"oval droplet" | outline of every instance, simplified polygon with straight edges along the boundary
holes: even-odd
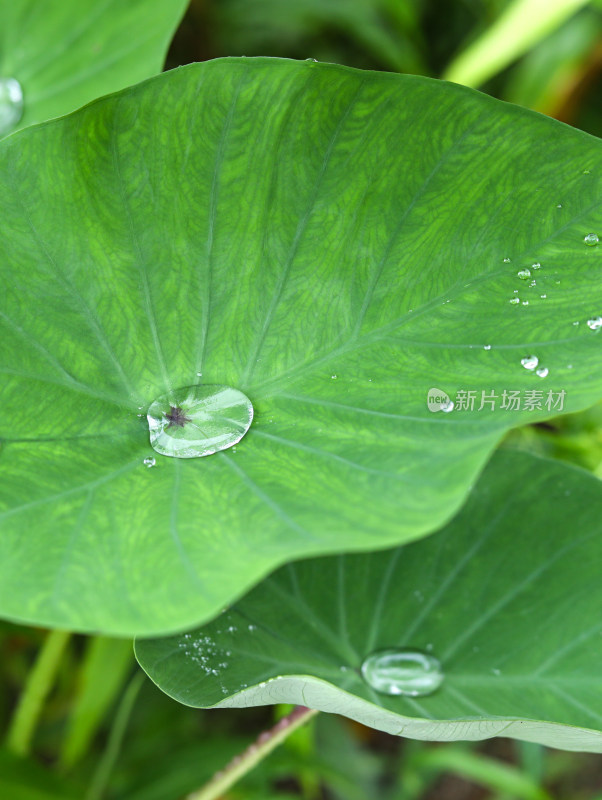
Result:
[[[520,303],[520,299],[518,297],[514,297],[509,300],[509,303],[515,305]]]
[[[525,369],[529,370],[533,370],[539,365],[539,361],[537,356],[532,355],[521,359],[521,364]]]
[[[156,459],[153,457],[148,457],[143,460],[144,465],[148,468],[150,468],[154,467],[156,463]]]
[[[590,329],[595,331],[602,328],[602,316],[597,316],[599,317],[592,318],[587,321],[587,324]]]
[[[526,280],[531,277],[531,271],[527,268],[523,268],[517,272],[517,276],[522,280]]]
[[[584,238],[584,243],[589,246],[596,246],[599,242],[599,238],[597,234],[593,233],[588,233]]]
[[[394,649],[389,649],[376,652],[367,657],[362,664],[361,669],[362,676],[368,685],[376,691],[389,695],[424,696],[433,693],[443,682],[444,676],[440,662],[432,656],[418,651]]]
[[[14,78],[0,77],[0,137],[12,132],[22,118],[24,105],[22,88],[19,82]]]
[[[531,267],[532,269],[537,270],[541,269],[541,263],[537,262],[536,262],[531,265]]]
[[[181,388],[157,398],[150,406],[147,413],[151,445],[160,454],[172,457],[183,458],[203,457],[231,447],[239,442],[249,429],[253,418],[253,407],[251,401],[239,390],[223,385],[196,385]]]
[[[539,377],[544,378],[549,374],[549,371],[547,367],[541,367],[536,370],[536,373]]]

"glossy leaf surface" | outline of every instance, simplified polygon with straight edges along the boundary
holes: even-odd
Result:
[[[267,59],[229,59],[185,67],[95,103],[71,116],[9,137],[0,144],[0,265],[4,288],[0,301],[0,471],[0,615],[34,623],[116,634],[161,634],[184,629],[211,617],[277,566],[302,556],[394,546],[436,530],[458,509],[493,448],[509,427],[589,405],[602,395],[599,351],[602,333],[586,323],[602,313],[601,247],[584,245],[584,235],[598,231],[602,159],[600,142],[578,131],[463,88],[421,78],[363,72],[328,65]],[[150,446],[146,413],[155,399],[196,384],[221,384],[243,392],[253,405],[253,424],[238,445],[206,458],[160,457]],[[456,398],[453,413],[429,410],[427,397],[431,388]],[[509,390],[522,395],[524,408],[499,407]],[[550,373],[544,378],[521,364],[534,359]],[[521,280],[516,272],[534,263],[532,281]],[[460,401],[461,391],[474,393],[472,411]]]
[[[502,451],[494,457],[460,514],[439,533],[396,550],[370,554],[314,559],[283,567],[210,624],[178,637],[141,641],[136,646],[138,660],[158,686],[180,702],[201,707],[240,707],[287,702],[344,715],[378,729],[410,738],[433,740],[475,740],[496,736],[507,736],[561,748],[602,752],[602,614],[600,575],[602,530],[602,482],[582,470],[523,454]],[[427,696],[394,696],[375,691],[362,677],[361,665],[369,655],[389,648],[418,651],[438,658],[445,677],[438,690]]]

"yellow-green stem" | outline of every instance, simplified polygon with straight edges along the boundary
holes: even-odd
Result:
[[[54,682],[60,661],[71,634],[65,631],[53,630],[48,633],[34,665],[27,678],[25,687],[13,716],[7,736],[7,748],[17,755],[24,756],[29,753],[32,738],[45,700]]]

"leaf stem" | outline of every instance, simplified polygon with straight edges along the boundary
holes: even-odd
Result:
[[[53,684],[62,655],[71,635],[68,631],[52,630],[47,635],[34,664],[27,677],[25,687],[12,718],[7,736],[7,746],[9,750],[20,756],[24,756],[29,753],[32,737],[45,700]]]
[[[319,712],[302,706],[297,706],[286,716],[282,718],[270,729],[261,733],[253,744],[236,757],[221,771],[215,774],[213,778],[199,790],[191,793],[186,800],[218,800],[232,785],[249,772],[261,761],[265,758],[292,733],[315,716]]]
[[[139,670],[134,676],[124,691],[112,724],[105,749],[98,764],[85,797],[85,800],[101,800],[120,752],[123,740],[137,696],[146,678],[146,674]]]

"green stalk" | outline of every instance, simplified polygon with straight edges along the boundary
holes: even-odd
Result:
[[[71,634],[65,631],[53,630],[48,633],[33,667],[28,674],[24,690],[22,694],[10,724],[6,742],[8,749],[17,755],[24,756],[29,753],[32,737],[42,709],[43,704],[53,684],[60,662],[63,653]]]
[[[292,733],[315,716],[319,712],[302,706],[297,706],[291,713],[281,719],[270,729],[262,733],[255,742],[239,755],[234,758],[223,770],[217,773],[204,787],[188,796],[187,800],[219,800],[228,789],[266,757]]]
[[[104,794],[114,767],[120,752],[122,743],[137,696],[147,676],[140,670],[134,676],[128,685],[123,695],[113,721],[109,734],[106,747],[93,776],[84,800],[100,800]]]

